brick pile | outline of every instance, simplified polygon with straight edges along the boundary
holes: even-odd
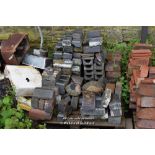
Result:
[[[151,46],[152,45],[148,45],[142,44],[143,45],[137,44],[139,45],[135,45],[135,46],[131,53],[128,66],[128,72],[131,76],[130,85],[130,102],[135,103],[136,105],[136,128],[155,128],[155,82],[154,78],[155,74],[155,67],[149,66],[150,59],[152,55]]]
[[[120,52],[117,52],[113,53],[108,53],[107,56],[107,61],[108,61],[105,66],[106,78],[110,81],[115,81],[119,78],[121,77],[121,60],[122,56]]]

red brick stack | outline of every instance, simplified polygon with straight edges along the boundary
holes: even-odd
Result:
[[[151,45],[147,45],[143,44],[142,45],[141,47],[139,43],[138,45],[135,46],[130,56],[128,67],[128,72],[131,76],[130,85],[130,102],[136,103],[136,127],[139,128],[155,128],[155,67],[149,67],[149,63],[152,53],[150,49],[151,47]]]
[[[130,76],[130,80],[129,84],[130,90],[130,108],[131,108],[135,107],[136,103],[137,94],[136,93],[136,89],[138,88],[140,81],[147,77],[148,75],[149,66],[150,58],[152,55],[151,49],[151,45],[140,44],[136,44],[131,52],[129,57],[128,70],[128,76]]]

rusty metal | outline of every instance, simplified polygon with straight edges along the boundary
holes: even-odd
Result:
[[[9,40],[2,41],[1,46],[1,53],[4,60],[6,64],[16,65],[20,64],[20,63],[22,60],[25,54],[28,50],[30,46],[29,43],[28,35],[24,33],[23,34],[21,33],[14,33],[16,34],[12,34],[8,39]]]

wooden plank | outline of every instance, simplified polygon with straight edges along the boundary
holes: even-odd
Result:
[[[58,119],[54,118],[52,120],[48,121],[45,122],[48,124],[54,124],[52,125],[56,124],[65,125],[69,125],[72,127],[70,128],[75,128],[77,126],[79,129],[79,126],[94,127],[105,127],[109,128],[107,127],[112,128],[125,128],[125,119],[123,116],[122,119],[121,124],[116,125],[108,123],[108,121],[104,120],[92,120],[86,121],[86,123],[81,124],[76,122],[75,124],[70,123],[70,124],[67,122],[60,122],[56,120]]]

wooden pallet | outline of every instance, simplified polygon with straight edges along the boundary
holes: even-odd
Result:
[[[106,120],[97,119],[93,120],[90,119],[86,120],[76,119],[81,117],[80,116],[80,115],[76,113],[75,115],[75,113],[71,115],[66,119],[68,120],[62,121],[58,121],[56,117],[53,117],[52,120],[48,121],[45,122],[50,126],[50,125],[52,126],[57,125],[64,126],[65,129],[65,126],[69,126],[71,128],[116,128],[125,129],[126,127],[125,119],[123,116],[122,119],[121,124],[119,124],[117,125],[108,123],[108,121]]]

